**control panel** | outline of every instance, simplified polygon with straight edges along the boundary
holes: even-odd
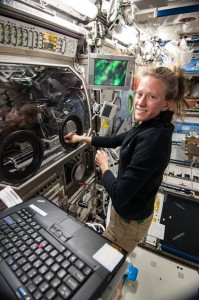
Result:
[[[163,179],[163,183],[170,185],[176,186],[178,188],[186,189],[191,191],[194,193],[192,194],[197,193],[196,197],[198,198],[199,188],[199,169],[196,165],[195,168],[193,165],[189,166],[174,163],[170,162],[166,170],[165,171]]]
[[[14,20],[10,18],[0,16],[0,46],[22,49],[27,50],[36,51],[55,54],[70,57],[75,57],[76,53],[77,45],[77,39],[70,37],[42,28],[22,22]]]

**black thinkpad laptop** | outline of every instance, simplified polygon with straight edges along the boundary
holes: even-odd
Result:
[[[6,300],[16,299],[35,300],[59,300],[64,299],[83,300],[96,299],[100,296],[125,260],[126,253],[90,228],[69,215],[57,206],[41,196],[39,196],[8,209],[0,213],[0,293],[1,299]]]

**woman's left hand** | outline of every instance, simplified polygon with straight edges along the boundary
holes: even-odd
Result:
[[[96,156],[95,157],[95,161],[96,163],[100,168],[103,174],[106,170],[110,169],[109,168],[109,160],[107,154],[102,150],[97,150]]]

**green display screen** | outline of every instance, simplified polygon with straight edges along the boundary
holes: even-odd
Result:
[[[124,86],[125,84],[126,73],[128,61],[123,60],[119,60],[101,59],[97,58],[96,60],[95,58],[94,73],[94,85],[109,86]]]

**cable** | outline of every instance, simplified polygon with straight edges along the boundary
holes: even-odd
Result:
[[[100,117],[99,114],[95,114],[92,118],[91,120],[94,120],[96,116],[97,117]]]
[[[117,111],[120,111],[122,106],[122,102],[121,97],[117,96],[113,98],[115,99],[112,101],[112,103],[117,105]],[[116,103],[117,101],[118,103],[119,104]]]
[[[193,166],[196,160],[197,160],[196,156],[194,156],[191,164],[190,167],[191,175],[190,173],[191,181],[191,186],[193,190]]]
[[[111,153],[108,148],[105,148],[105,152],[107,152],[111,160],[114,171],[113,172],[113,173],[116,178],[117,172],[115,167],[115,163],[111,154]]]
[[[112,205],[112,200],[110,199],[108,206],[107,213],[106,224],[106,228],[107,228],[110,222],[111,211]]]
[[[93,225],[99,227],[104,231],[105,231],[105,228],[102,224],[98,223],[92,223]]]
[[[103,232],[105,231],[105,227],[103,225],[99,223],[94,223],[86,222],[86,226],[87,225],[93,229],[98,232],[99,230],[95,227],[97,227],[101,228]]]
[[[96,231],[97,231],[97,230],[93,224],[88,222],[86,222],[86,226],[87,225],[92,228]]]

